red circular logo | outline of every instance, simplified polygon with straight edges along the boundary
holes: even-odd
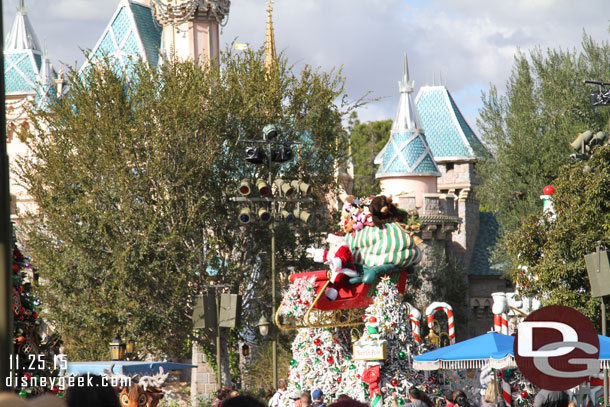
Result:
[[[554,305],[542,308],[530,314],[523,322],[518,325],[516,337],[514,343],[514,354],[517,365],[527,380],[541,388],[554,391],[570,389],[580,384],[590,376],[598,374],[600,370],[599,357],[599,339],[592,323],[581,313],[570,307]]]

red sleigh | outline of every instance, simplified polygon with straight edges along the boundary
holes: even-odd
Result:
[[[337,300],[331,301],[323,294],[330,283],[328,270],[320,270],[311,272],[297,273],[290,276],[290,281],[294,283],[295,279],[315,277],[315,287],[316,295],[315,299],[306,312],[303,319],[282,317],[280,312],[285,302],[281,303],[275,315],[275,321],[278,327],[285,330],[308,327],[312,328],[350,326],[363,325],[364,309],[372,303],[374,299],[370,292],[372,287],[368,284],[360,283],[347,285],[338,289]],[[404,293],[408,272],[406,270],[393,273],[389,277],[396,282],[400,293]]]

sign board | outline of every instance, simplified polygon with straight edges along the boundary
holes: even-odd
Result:
[[[608,256],[608,252],[602,249],[601,251],[592,253],[585,255],[586,268],[588,273],[591,286],[592,297],[600,297],[610,295],[610,266]]]
[[[575,309],[564,306],[554,305],[542,308],[532,313],[522,322],[518,326],[513,350],[516,363],[525,378],[533,384],[543,389],[554,391],[566,390],[577,386],[592,376],[596,376],[600,371],[599,356],[599,340],[596,330],[588,318]]]
[[[193,329],[215,329],[217,323],[216,312],[216,302],[214,294],[204,294],[197,296],[193,309],[193,313],[192,317],[193,323]]]
[[[353,344],[353,356],[354,360],[363,360],[367,361],[374,360],[386,360],[386,350],[387,340],[372,340],[370,341],[359,341]]]
[[[220,299],[219,326],[225,328],[234,328],[239,325],[239,321],[241,314],[241,296],[236,294],[222,293]]]

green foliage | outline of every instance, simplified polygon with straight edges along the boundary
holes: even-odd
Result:
[[[33,113],[34,127],[26,142],[32,154],[19,162],[19,177],[40,210],[24,226],[33,255],[39,263],[48,321],[60,331],[72,360],[107,358],[109,339],[118,331],[136,336],[141,352],[178,357],[188,354],[190,341],[211,341],[212,331],[193,337],[190,317],[195,297],[209,283],[231,284],[234,292],[246,292],[244,323],[261,314],[269,301],[268,276],[261,272],[262,252],[269,252],[270,231],[263,227],[241,227],[236,223],[240,206],[230,201],[241,178],[267,177],[267,170],[243,161],[244,139],[261,139],[261,129],[268,123],[277,123],[283,131],[278,139],[302,141],[294,160],[274,169],[288,179],[301,179],[315,186],[316,202],[307,208],[314,212],[322,209],[324,197],[336,190],[335,161],[345,159],[346,136],[341,123],[352,106],[334,101],[345,99],[340,72],[324,73],[306,66],[298,73],[281,57],[272,72],[265,71],[263,51],[232,54],[230,50],[221,56],[221,62],[203,66],[190,62],[168,61],[154,70],[141,62],[132,65],[129,78],[117,73],[104,61],[82,73],[71,71],[69,94],[51,102],[47,110]],[[282,225],[277,230],[277,260],[280,278],[290,265],[302,270],[309,264],[302,250],[310,244],[315,231],[327,229],[322,218],[312,227]],[[219,270],[215,276],[207,275],[208,266]]]
[[[507,244],[510,253],[515,260],[513,264],[515,271],[520,263],[528,268],[514,272],[514,279],[518,284],[522,295],[539,297],[545,305],[559,304],[574,307],[586,315],[599,326],[599,301],[591,297],[589,281],[583,256],[594,251],[598,240],[610,243],[610,147],[599,147],[588,162],[579,162],[564,166],[559,171],[559,175],[553,182],[556,191],[553,197],[556,220],[534,215],[525,218],[520,228],[507,236]]]
[[[254,349],[246,366],[243,377],[243,384],[245,388],[260,395],[264,395],[266,390],[271,389],[275,389],[277,385],[273,383],[272,360],[272,341],[266,341]],[[293,330],[288,334],[283,333],[278,336],[278,379],[286,378],[284,375],[288,372],[291,366],[290,361],[292,358],[292,353],[291,346],[295,336]]]
[[[527,55],[520,53],[516,55],[512,73],[506,85],[506,95],[500,95],[496,86],[492,86],[483,96],[483,106],[478,123],[482,138],[494,157],[476,164],[481,183],[476,192],[483,205],[495,212],[503,235],[519,228],[522,217],[540,212],[542,205],[539,199],[543,188],[556,177],[560,166],[567,163],[571,151],[569,144],[580,132],[589,129],[598,131],[606,127],[610,116],[609,109],[596,109],[589,104],[590,87],[582,84],[583,79],[610,77],[610,45],[606,42],[597,43],[590,37],[584,34],[581,51],[536,49]],[[504,247],[503,237],[499,246]]]
[[[355,114],[350,117],[350,144],[352,157],[354,168],[354,181],[353,194],[360,197],[372,196],[379,193],[379,182],[375,177],[377,166],[373,163],[376,156],[386,144],[389,138],[392,121],[388,120],[374,121],[366,123],[360,123]]]

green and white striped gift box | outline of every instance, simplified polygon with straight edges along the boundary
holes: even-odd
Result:
[[[380,228],[367,226],[355,233],[346,235],[347,244],[351,251],[354,257],[354,261],[371,267],[379,266],[385,264],[394,264],[406,267],[419,262],[421,255],[420,249],[416,247],[411,236],[406,232],[396,223],[389,223]]]

